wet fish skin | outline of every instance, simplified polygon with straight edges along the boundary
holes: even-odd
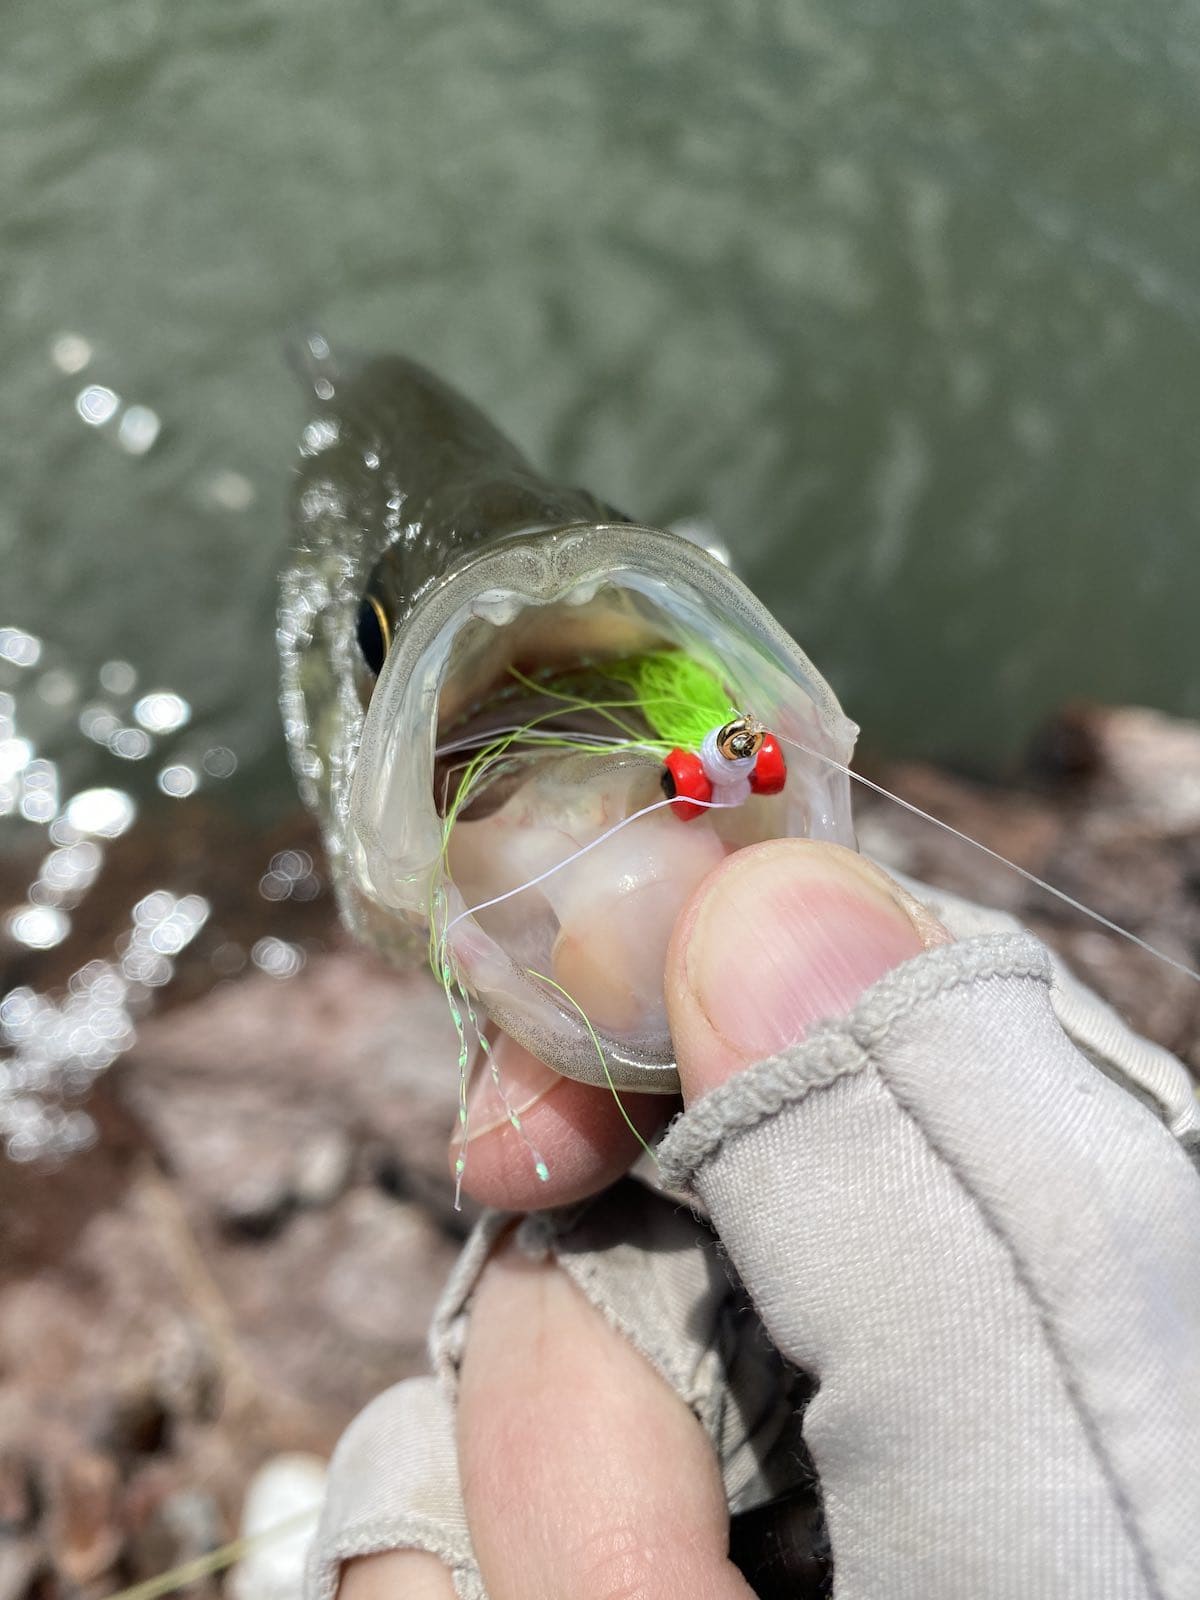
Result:
[[[289,752],[302,797],[320,819],[339,903],[353,930],[391,957],[409,959],[412,939],[358,892],[349,869],[345,808],[373,679],[361,660],[356,633],[358,608],[368,592],[383,608],[393,639],[428,591],[470,558],[515,535],[579,524],[622,520],[587,491],[555,487],[473,404],[408,357],[389,355],[371,359],[345,374],[331,358],[307,367],[316,404],[303,431],[300,462],[289,497],[294,556],[283,580],[278,635],[282,666],[282,711]]]
[[[310,544],[331,539],[357,551],[363,566],[374,570],[373,591],[384,604],[394,630],[400,627],[426,588],[460,559],[498,539],[521,532],[610,518],[607,508],[585,491],[557,488],[533,468],[521,452],[474,405],[415,362],[396,355],[371,360],[348,381],[334,381],[334,392],[306,435],[318,442],[333,429],[337,437],[303,458],[293,498],[295,528],[300,539]],[[335,483],[342,513],[330,519],[325,490]]]

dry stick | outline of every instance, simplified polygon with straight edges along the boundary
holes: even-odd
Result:
[[[317,1517],[320,1507],[314,1506],[254,1535],[243,1537],[167,1572],[107,1596],[105,1600],[158,1600],[202,1578],[226,1569],[254,1550],[300,1528]]]
[[[231,1310],[212,1275],[180,1199],[154,1163],[148,1159],[140,1164],[136,1193],[161,1240],[166,1257],[192,1311],[196,1313],[212,1341],[218,1360],[224,1393],[223,1412],[226,1417],[256,1414],[260,1404],[258,1383],[240,1347]]]

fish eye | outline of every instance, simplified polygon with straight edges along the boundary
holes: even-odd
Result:
[[[374,676],[379,675],[390,646],[390,627],[387,615],[382,605],[376,597],[368,594],[362,600],[359,606],[356,622],[356,636],[360,652],[367,667]]]

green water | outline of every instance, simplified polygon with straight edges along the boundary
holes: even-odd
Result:
[[[0,21],[0,542],[4,621],[41,633],[84,678],[115,654],[193,702],[197,736],[234,745],[259,788],[283,793],[282,749],[275,729],[274,578],[286,548],[281,506],[301,409],[283,354],[290,331],[317,326],[342,349],[402,348],[467,389],[541,461],[649,521],[700,514],[724,532],[746,574],[823,668],[875,746],[1000,765],[1051,708],[1080,694],[1200,713],[1200,661],[1194,642],[1200,555],[1200,5],[1119,0],[959,3],[513,0],[490,6],[443,0],[95,0],[71,6],[10,0]],[[157,414],[162,432],[142,455],[121,447],[120,418],[88,427],[74,402],[93,383]]]

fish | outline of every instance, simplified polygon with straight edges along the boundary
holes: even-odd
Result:
[[[408,357],[384,354],[343,368],[317,336],[305,348],[310,402],[290,497],[292,556],[282,584],[278,623],[284,731],[300,793],[319,821],[340,911],[351,931],[399,967],[430,958],[448,990],[565,1075],[624,1089],[674,1093],[679,1086],[662,997],[662,968],[671,922],[692,887],[726,850],[755,836],[796,835],[855,844],[847,773],[857,730],[812,662],[724,561],[687,534],[632,521],[589,491],[552,482],[468,399]],[[602,677],[611,663],[682,651],[724,684],[732,705],[791,742],[786,788],[777,799],[756,801],[740,820],[714,816],[685,826],[663,804],[661,755],[628,745],[607,751],[592,719],[545,707],[556,682]],[[541,748],[531,731],[479,803],[446,824],[453,752],[478,750],[499,724],[526,726],[542,720],[576,749]],[[624,952],[620,973],[597,949]]]

